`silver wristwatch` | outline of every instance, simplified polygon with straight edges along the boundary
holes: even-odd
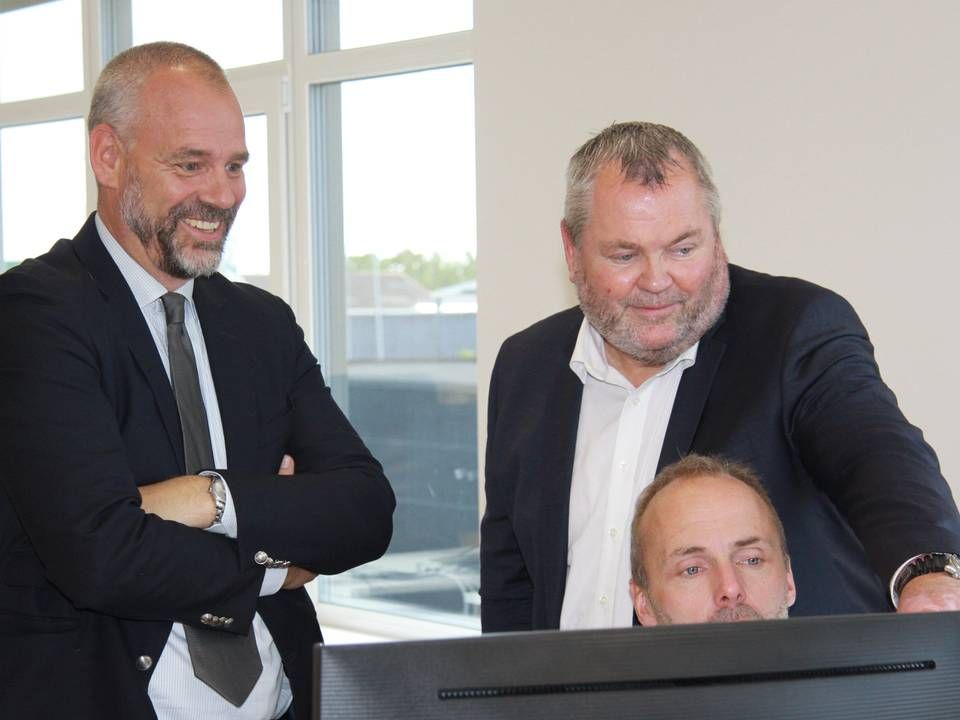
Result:
[[[227,496],[225,482],[222,476],[218,473],[210,471],[205,471],[200,474],[210,478],[209,492],[213,499],[215,504],[215,517],[208,529],[221,524],[226,506]]]
[[[946,553],[936,552],[916,555],[905,562],[894,575],[890,585],[890,595],[895,609],[898,607],[900,594],[909,581],[922,575],[937,572],[943,572],[960,581],[960,557],[953,553]]]

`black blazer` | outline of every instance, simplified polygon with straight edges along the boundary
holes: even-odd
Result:
[[[310,717],[311,645],[322,639],[311,600],[303,589],[258,598],[264,569],[253,561],[258,550],[319,573],[334,574],[376,558],[386,550],[392,531],[393,493],[381,469],[333,401],[290,309],[281,300],[251,286],[232,283],[219,275],[195,281],[194,299],[204,334],[224,427],[229,469],[222,471],[233,495],[238,519],[238,541],[142,513],[137,486],[185,473],[181,435],[174,396],[152,338],[129,289],[100,240],[91,217],[74,240],[60,240],[49,253],[0,277],[0,717],[153,718],[146,690],[173,621],[199,626],[203,612],[235,618],[227,632],[245,633],[258,610],[274,638],[292,686],[297,716]],[[295,457],[297,475],[279,478],[277,471],[284,452]],[[142,670],[141,655],[153,658],[151,670]]]
[[[865,329],[848,303],[830,291],[796,279],[771,277],[730,265],[731,292],[724,315],[701,340],[695,365],[683,372],[658,465],[663,466],[691,452],[720,454],[751,465],[761,476],[785,526],[798,593],[792,615],[871,612],[891,609],[885,586],[900,563],[919,552],[960,550],[960,518],[935,456],[918,429],[908,424],[879,374]],[[486,467],[486,510],[481,526],[481,585],[483,630],[488,631],[558,628],[567,572],[568,506],[583,384],[568,366],[583,316],[577,307],[545,319],[504,342],[494,368],[489,395]]]

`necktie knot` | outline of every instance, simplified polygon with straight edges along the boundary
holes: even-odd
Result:
[[[184,307],[185,297],[177,293],[168,292],[161,297],[164,308],[167,324],[183,324],[185,312]]]

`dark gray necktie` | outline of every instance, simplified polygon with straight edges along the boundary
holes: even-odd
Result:
[[[214,461],[206,414],[199,383],[196,361],[192,346],[184,324],[184,296],[176,293],[167,293],[162,297],[167,325],[168,354],[171,380],[178,408],[182,430],[186,472],[193,473],[214,467]],[[262,671],[262,664],[251,627],[247,635],[242,636],[218,630],[198,628],[183,624],[195,675],[236,707],[241,706],[253,688]]]

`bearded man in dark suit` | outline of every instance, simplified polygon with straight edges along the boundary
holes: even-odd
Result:
[[[381,469],[335,404],[290,309],[279,299],[251,286],[230,282],[216,271],[230,225],[244,196],[244,116],[220,66],[201,52],[176,43],[154,43],[122,52],[105,67],[95,88],[88,122],[90,159],[98,185],[97,209],[77,235],[0,277],[0,716],[6,718],[310,718],[312,645],[322,639],[313,605],[303,586],[319,573],[338,573],[383,555],[391,538],[394,495]]]
[[[629,584],[629,521],[637,497],[659,469],[690,453],[719,455],[755,468],[784,523],[799,597],[792,615],[921,610],[960,609],[960,519],[933,452],[902,415],[892,392],[881,381],[867,334],[850,305],[835,293],[800,280],[766,275],[728,264],[719,231],[720,200],[700,150],[678,131],[650,123],[613,124],[579,149],[570,161],[562,239],[570,277],[581,305],[549,317],[503,342],[489,387],[485,512],[481,527],[482,624],[485,631],[624,626],[634,621]]]

